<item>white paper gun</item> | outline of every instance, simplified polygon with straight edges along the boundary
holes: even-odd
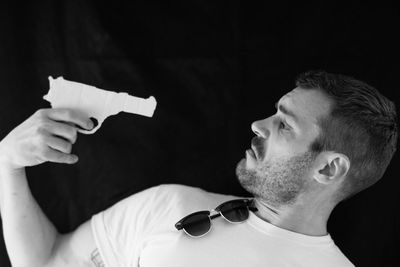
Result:
[[[50,91],[42,97],[49,102],[53,108],[69,108],[78,110],[88,116],[97,119],[98,125],[90,131],[78,129],[78,131],[85,134],[93,134],[100,128],[104,120],[109,116],[117,114],[122,111],[129,113],[137,114],[149,117],[153,116],[157,103],[153,95],[146,99],[132,96],[124,92],[118,93],[101,89],[81,83],[65,80],[61,77],[54,79],[49,75]]]

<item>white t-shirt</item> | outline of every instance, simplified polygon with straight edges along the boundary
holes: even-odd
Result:
[[[203,237],[197,238],[190,237],[183,232],[175,229],[174,224],[188,214],[202,210],[212,210],[221,203],[238,197],[207,192],[198,188],[176,185],[161,185],[143,191],[133,195],[117,203],[108,209],[93,216],[91,220],[91,224],[96,244],[107,267],[131,266],[152,267],[241,266],[313,266],[324,267],[354,266],[342,253],[332,240],[330,235],[319,237],[308,236],[283,229],[264,221],[252,213],[245,222],[238,224],[231,224],[221,217],[213,219],[211,231]]]

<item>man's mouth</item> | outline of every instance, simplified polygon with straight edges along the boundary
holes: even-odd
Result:
[[[256,159],[261,159],[265,151],[263,146],[262,141],[259,137],[253,137],[251,141],[251,151],[253,155]]]
[[[257,159],[256,153],[252,150],[254,149],[250,149],[246,150],[246,153],[250,155],[252,157],[256,159]]]

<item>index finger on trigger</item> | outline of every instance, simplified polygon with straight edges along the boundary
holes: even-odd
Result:
[[[88,116],[76,110],[65,108],[53,108],[49,110],[48,115],[49,118],[56,121],[62,121],[71,124],[71,123],[76,125],[84,129],[90,130],[94,127],[93,123]]]

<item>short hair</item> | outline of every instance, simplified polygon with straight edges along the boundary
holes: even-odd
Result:
[[[338,202],[348,198],[374,184],[382,177],[394,154],[397,149],[398,129],[397,117],[395,104],[377,91],[374,87],[348,76],[337,74],[328,73],[324,71],[308,71],[297,76],[296,86],[302,89],[316,89],[322,91],[333,103],[329,114],[318,119],[320,130],[318,137],[311,144],[309,150],[317,154],[323,151],[333,151],[344,154],[350,158],[350,168],[336,197]]]

